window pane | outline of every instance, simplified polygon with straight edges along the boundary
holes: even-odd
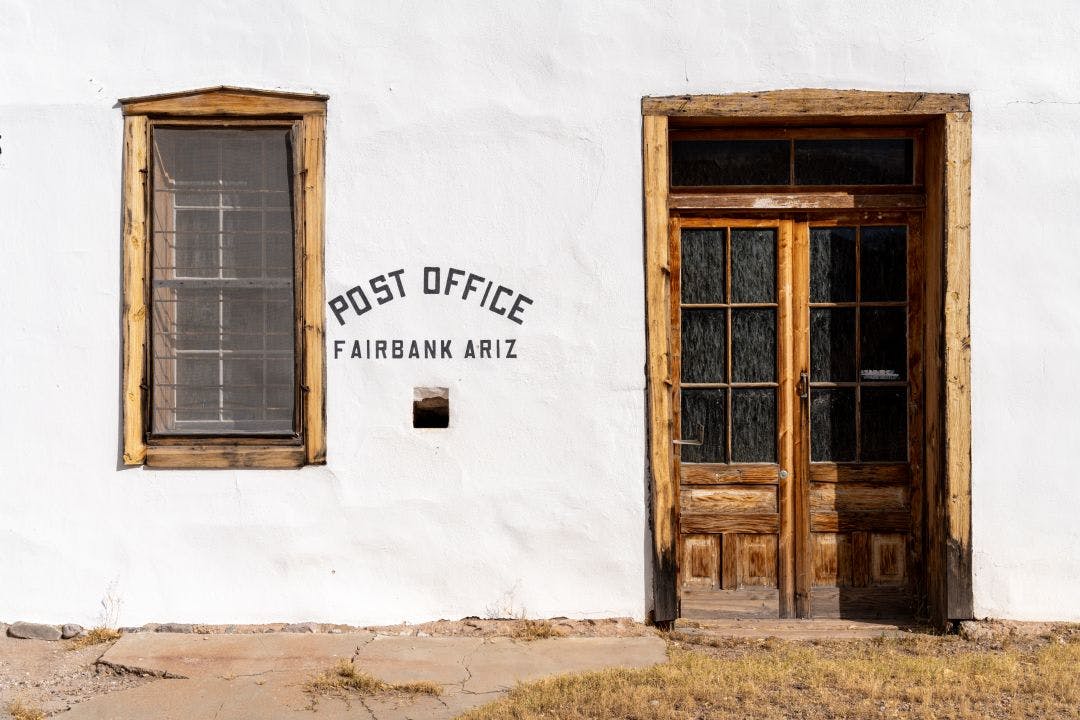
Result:
[[[861,390],[861,462],[880,461],[903,461],[907,459],[906,388],[875,388],[863,386]]]
[[[855,460],[855,388],[812,388],[810,400],[811,444],[811,460],[815,462],[842,462]]]
[[[770,229],[732,229],[731,233],[731,263],[732,303],[775,302],[776,267],[776,230]]]
[[[732,382],[773,382],[776,378],[776,344],[775,311],[770,308],[739,309],[732,309]]]
[[[684,140],[673,142],[671,154],[671,186],[752,185],[788,185],[790,174],[790,143],[786,140]]]
[[[812,228],[810,232],[810,302],[850,302],[855,300],[856,277],[855,272],[855,228],[847,227],[835,228]]]
[[[686,462],[726,462],[726,389],[681,389],[681,423],[683,439],[692,440],[705,438],[702,446],[681,445],[681,461]]]
[[[162,434],[288,434],[293,432],[295,377],[292,204],[289,135],[287,129],[227,130],[187,129],[156,129],[153,138],[152,279],[152,432]]]
[[[732,462],[776,462],[776,391],[772,388],[737,389],[732,389]]]
[[[726,317],[727,311],[723,309],[683,309],[682,314],[681,343],[681,381],[685,383],[726,383],[725,361]]]
[[[911,184],[913,180],[913,140],[909,138],[894,139],[846,139],[824,140],[795,140],[795,185],[874,185]]]
[[[817,382],[842,382],[855,380],[855,310],[851,308],[811,308],[810,316],[811,380]]]
[[[906,308],[867,308],[861,308],[860,330],[860,377],[863,381],[884,380],[888,381],[905,379],[907,359],[906,350]]]
[[[860,292],[862,301],[905,301],[907,296],[906,277],[906,226],[895,227],[861,227],[860,268]]]
[[[681,237],[681,301],[686,304],[705,303],[726,303],[725,286],[725,229],[683,229]]]

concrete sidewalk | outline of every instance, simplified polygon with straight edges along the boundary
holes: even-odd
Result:
[[[303,634],[203,635],[144,633],[124,636],[100,658],[99,663],[116,671],[154,674],[161,679],[132,689],[108,694],[79,704],[60,716],[68,720],[195,720],[202,717],[223,720],[283,718],[375,718],[379,720],[414,718],[451,718],[469,708],[497,699],[516,683],[551,675],[609,667],[642,667],[666,661],[666,643],[658,637],[566,637],[524,642],[506,638],[402,637],[365,633],[343,634]],[[357,668],[391,684],[428,679],[444,687],[442,697],[392,695],[347,699],[319,696],[315,708],[303,685],[317,673],[330,669],[342,658],[351,658]]]

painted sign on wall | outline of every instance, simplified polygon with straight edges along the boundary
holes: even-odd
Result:
[[[413,294],[454,296],[519,325],[524,324],[526,310],[535,302],[525,294],[476,273],[453,267],[427,266],[411,280],[404,267],[377,275],[330,299],[327,304],[340,327],[376,308]],[[515,338],[485,338],[455,343],[454,339],[373,339],[333,340],[332,358],[376,359],[517,359]]]

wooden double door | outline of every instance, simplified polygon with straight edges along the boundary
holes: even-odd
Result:
[[[674,392],[673,427],[679,491],[679,573],[681,614],[687,618],[764,617],[904,617],[916,611],[920,602],[922,413],[921,408],[922,292],[920,214],[875,212],[814,216],[675,218],[670,221]]]

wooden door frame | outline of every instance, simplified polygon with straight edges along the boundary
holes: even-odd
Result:
[[[967,94],[904,93],[846,90],[784,90],[771,92],[642,98],[647,359],[648,461],[652,505],[654,622],[665,626],[679,617],[678,572],[678,485],[673,440],[673,376],[670,278],[669,219],[679,204],[670,194],[668,132],[671,122],[721,125],[820,126],[903,125],[925,127],[925,210],[926,276],[924,336],[925,396],[923,536],[924,578],[928,619],[939,627],[954,619],[972,618],[971,562],[970,361],[969,319],[971,112]],[[812,191],[753,196],[753,210],[901,208],[912,197]],[[731,203],[730,195],[718,201]]]

